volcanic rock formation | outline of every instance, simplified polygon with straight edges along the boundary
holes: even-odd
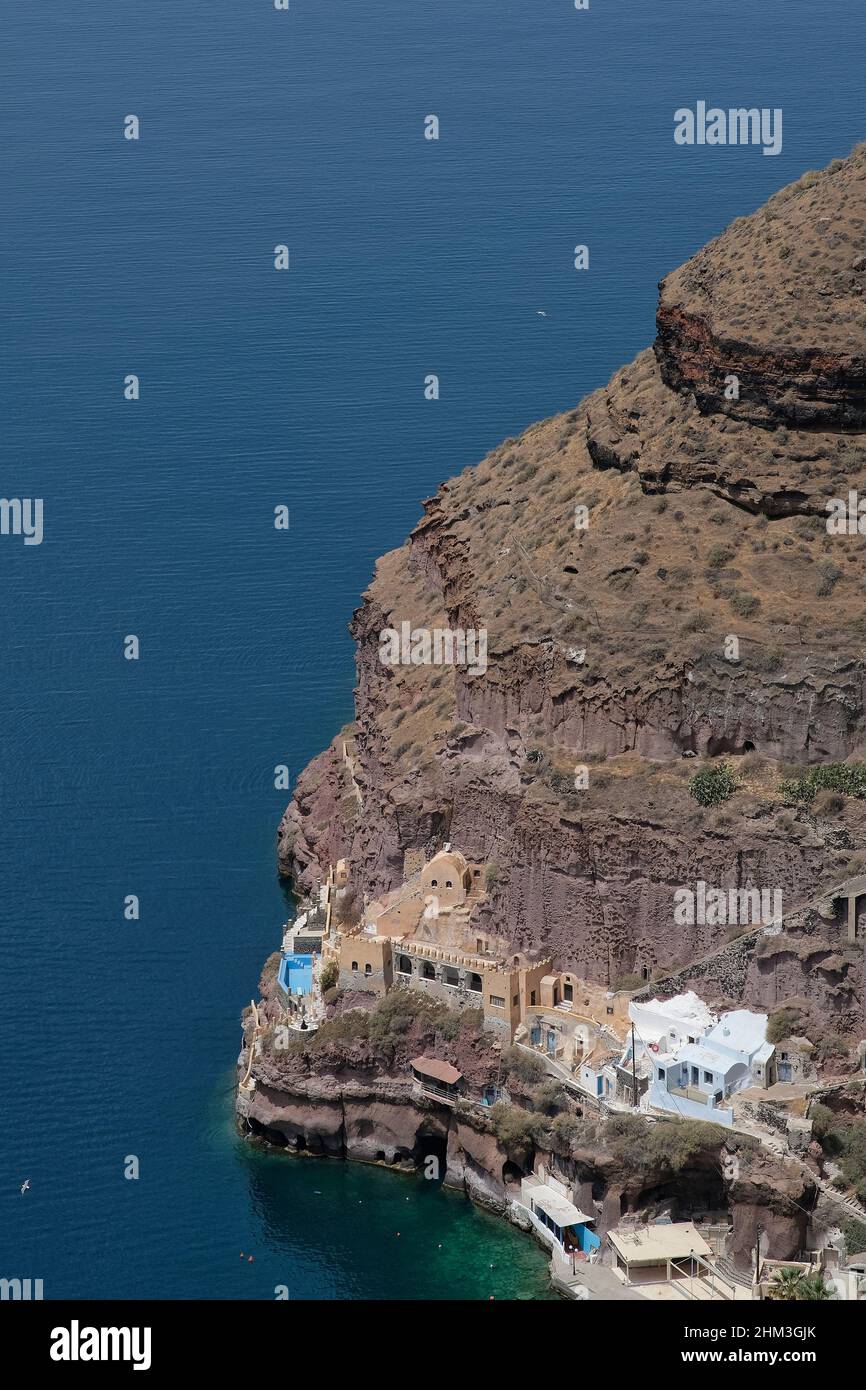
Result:
[[[661,284],[655,344],[575,408],[528,429],[440,488],[405,545],[383,557],[351,625],[357,648],[356,722],[304,771],[280,829],[280,866],[306,891],[338,856],[350,857],[359,895],[397,886],[407,849],[431,852],[450,838],[473,860],[493,862],[497,880],[482,909],[516,948],[549,952],[559,965],[610,986],[635,973],[648,980],[699,978],[716,1003],[740,1001],[771,1010],[794,996],[833,1032],[855,1034],[863,1027],[863,941],[848,941],[841,910],[828,910],[825,892],[861,866],[865,803],[846,796],[788,806],[779,782],[792,768],[862,757],[866,749],[863,536],[827,532],[827,503],[866,489],[866,146],[779,192],[760,211],[738,221]],[[727,948],[724,929],[674,925],[673,889],[700,880],[723,887],[753,885],[784,890],[785,931],[751,937],[736,969],[707,970],[704,958]],[[474,677],[460,666],[387,666],[379,659],[380,633],[407,621],[415,628],[487,629],[489,667]],[[703,761],[726,758],[740,785],[723,807],[703,808],[689,795],[688,782]]]

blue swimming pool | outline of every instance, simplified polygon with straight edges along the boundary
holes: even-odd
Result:
[[[312,956],[290,953],[284,953],[281,960],[278,977],[280,985],[288,993],[298,995],[306,995],[312,993]]]

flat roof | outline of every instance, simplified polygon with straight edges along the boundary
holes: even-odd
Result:
[[[752,1053],[765,1043],[768,1018],[766,1014],[740,1009],[722,1014],[718,1021],[705,1035],[705,1041],[710,1045],[716,1043],[740,1052]]]
[[[702,1043],[684,1045],[676,1056],[676,1060],[704,1067],[708,1070],[725,1074],[738,1064],[738,1058],[718,1052]]]
[[[692,1253],[706,1257],[712,1254],[711,1248],[692,1222],[680,1223],[665,1223],[643,1226],[638,1230],[626,1233],[613,1231],[609,1233],[609,1238],[616,1251],[627,1264],[635,1266],[656,1264],[671,1259],[685,1259]]]
[[[593,1222],[594,1218],[585,1214],[560,1194],[545,1184],[539,1181],[528,1186],[527,1190],[532,1199],[556,1225],[562,1228],[577,1224]]]
[[[431,1059],[423,1056],[413,1059],[409,1065],[415,1070],[445,1084],[454,1084],[462,1079],[462,1074],[454,1067],[446,1062],[436,1059]]]

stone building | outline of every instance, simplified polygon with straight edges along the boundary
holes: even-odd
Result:
[[[588,1009],[601,1007],[599,999],[588,997],[593,988],[571,973],[552,971],[550,959],[534,960],[522,954],[507,954],[489,928],[474,925],[473,910],[485,898],[484,865],[470,862],[460,851],[447,845],[398,888],[365,906],[362,929],[342,935],[335,944],[339,965],[339,985],[344,990],[364,990],[382,996],[395,987],[424,993],[456,1009],[474,1008],[482,1011],[484,1025],[510,1042],[514,1038],[547,1053],[574,1072],[595,1047],[600,1033]]]
[[[434,900],[440,912],[446,912],[464,905],[474,888],[480,888],[483,866],[475,864],[470,865],[462,853],[447,846],[426,864],[421,872],[421,889],[425,900]]]
[[[393,986],[393,973],[391,939],[363,932],[342,938],[339,947],[339,988],[346,990],[362,990],[384,997]]]

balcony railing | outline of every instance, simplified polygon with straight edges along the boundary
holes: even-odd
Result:
[[[682,1087],[668,1086],[669,1093],[692,1101],[704,1105],[709,1106],[711,1099],[711,1094],[692,1086]]]

